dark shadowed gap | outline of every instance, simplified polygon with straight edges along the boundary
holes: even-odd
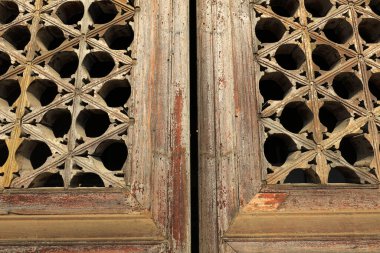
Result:
[[[189,1],[190,5],[189,22],[190,38],[189,36],[190,43],[189,47],[190,65],[190,131],[191,137],[190,141],[191,163],[191,229],[191,244],[192,252],[199,252],[199,201],[198,168],[198,119],[197,112],[198,114],[197,105],[197,36],[197,20],[196,16],[197,12],[196,5],[197,1]]]

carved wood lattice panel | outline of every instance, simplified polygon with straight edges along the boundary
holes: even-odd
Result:
[[[129,167],[128,148],[131,144],[131,135],[127,130],[134,120],[128,116],[128,109],[132,104],[130,97],[132,89],[129,74],[133,63],[130,48],[134,36],[133,27],[133,19],[134,11],[133,2],[117,1],[64,1],[20,0],[20,1],[0,1],[0,153],[0,187],[22,188],[47,187],[113,187],[122,188],[126,186],[125,176]]]
[[[254,46],[256,64],[259,116],[262,128],[261,140],[263,145],[262,160],[265,169],[263,178],[269,184],[298,183],[312,183],[317,184],[340,183],[377,184],[380,165],[379,145],[380,113],[379,101],[380,97],[380,33],[378,29],[380,22],[380,1],[310,0],[270,0],[254,2],[253,7],[254,32],[256,39]]]

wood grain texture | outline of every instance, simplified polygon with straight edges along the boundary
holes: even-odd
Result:
[[[360,186],[356,185],[332,184],[328,187],[307,185],[301,186],[283,185],[267,185],[261,180],[265,180],[262,152],[262,130],[258,124],[257,99],[260,95],[256,89],[258,60],[254,50],[255,44],[254,20],[251,14],[253,1],[201,0],[198,4],[198,79],[199,137],[200,149],[199,154],[200,208],[200,252],[322,252],[357,252],[377,252],[379,248],[379,239],[376,234],[379,226],[378,214],[379,206],[379,193],[377,184]],[[285,242],[277,236],[281,231],[285,234],[290,231],[297,233],[313,233],[313,240],[290,238]],[[316,225],[320,223],[328,224],[333,217],[339,219],[331,222],[339,238],[329,235],[323,235],[330,228]],[[311,222],[306,219],[297,220],[298,215],[310,211],[319,213],[318,218]],[[288,224],[282,223],[281,213],[292,213],[294,221]],[[263,238],[259,236],[266,228],[273,231]],[[268,215],[268,219],[260,221],[262,212]],[[335,212],[346,212],[341,216],[334,216]],[[251,231],[243,237],[239,237],[245,231]],[[366,233],[372,231],[371,238],[366,237]],[[343,236],[349,236],[350,240],[345,240]],[[260,222],[267,223],[264,227]]]
[[[46,190],[32,189],[22,191],[4,190],[1,195],[0,219],[8,219],[10,214],[23,214],[20,218],[27,214],[41,215],[30,217],[30,222],[34,224],[39,220],[48,219],[50,214],[59,214],[61,219],[66,219],[67,227],[50,238],[48,232],[51,225],[58,221],[38,223],[35,227],[25,231],[24,240],[33,237],[33,233],[44,233],[41,238],[48,240],[66,241],[73,237],[69,228],[73,229],[82,214],[120,214],[137,215],[144,213],[144,221],[156,228],[154,236],[148,236],[142,240],[133,237],[133,230],[139,231],[139,219],[130,219],[125,223],[118,224],[116,219],[111,222],[98,220],[98,233],[88,245],[95,245],[97,241],[106,241],[110,234],[116,238],[114,241],[135,241],[136,250],[111,248],[109,252],[139,252],[143,250],[149,252],[190,252],[190,199],[189,180],[190,176],[189,143],[189,74],[188,3],[178,0],[149,2],[143,1],[134,1],[135,8],[134,25],[135,36],[131,47],[133,62],[131,73],[132,93],[131,99],[128,103],[130,116],[135,123],[127,130],[130,137],[128,149],[130,160],[126,177],[128,186],[126,190],[105,189],[101,191],[90,189],[74,191],[45,189]],[[164,245],[151,249],[143,246],[152,242],[157,245],[157,239],[165,240]],[[19,226],[20,221],[10,219],[6,222],[8,228]],[[78,241],[84,242],[88,241],[85,235],[77,237]],[[35,247],[42,252],[50,252],[48,248]],[[69,214],[76,214],[78,218],[70,221]],[[12,244],[9,236],[2,239],[8,242],[8,246]],[[77,249],[73,246],[72,252],[80,252],[81,246]],[[88,252],[95,252],[97,246],[93,246]],[[115,226],[114,235],[111,227]],[[17,235],[15,231],[11,235]]]
[[[44,243],[57,241],[62,242],[73,242],[88,241],[92,242],[111,241],[128,241],[132,242],[143,241],[162,241],[164,239],[147,212],[146,214],[126,215],[73,215],[59,216],[55,215],[45,216],[21,216],[9,215],[0,217],[0,243],[8,244],[11,242],[44,242]]]
[[[132,170],[132,192],[143,206],[152,211],[152,215],[157,225],[170,242],[168,252],[190,252],[190,246],[190,206],[189,177],[190,173],[189,146],[189,77],[188,2],[175,0],[171,1],[158,1],[147,4],[144,0],[136,2],[136,6],[140,6],[139,12],[136,16],[136,30],[139,35],[135,45],[137,64],[131,72],[138,86],[135,96],[135,106],[133,113],[136,120],[134,127],[137,132],[134,140]]]
[[[221,236],[227,229],[231,221],[238,211],[240,206],[249,202],[259,188],[261,180],[261,172],[257,169],[259,162],[258,132],[251,129],[257,129],[254,82],[253,56],[249,1],[206,1],[198,1],[198,87],[199,100],[198,105],[199,111],[200,175],[200,224],[201,252],[230,252],[231,248],[221,240]]]

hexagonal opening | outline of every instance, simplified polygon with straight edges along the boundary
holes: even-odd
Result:
[[[334,167],[336,168],[331,168],[328,178],[328,183],[351,183],[360,184],[360,179],[356,173],[352,170],[346,167]]]
[[[78,1],[69,1],[64,3],[59,6],[56,12],[56,14],[63,23],[67,25],[72,25],[76,24],[83,18],[84,12],[84,6],[82,2]]]
[[[109,48],[113,49],[114,50],[126,50],[131,44],[134,38],[134,32],[132,28],[129,24],[125,24],[127,25],[114,25],[109,28],[104,34],[104,38]]]
[[[56,84],[52,81],[47,79],[36,79],[32,81],[28,87],[27,92],[28,100],[31,104],[33,106],[45,106],[53,102],[58,93],[58,89]]]
[[[363,85],[361,81],[354,73],[348,72],[343,72],[334,77],[333,81],[332,86],[336,94],[340,97],[344,99],[349,99],[353,97],[357,94],[363,89]]]
[[[280,0],[271,0],[270,3],[271,8],[273,12],[281,16],[287,17],[291,17],[294,16],[295,13],[299,7],[299,1],[297,0],[286,0],[288,1]]]
[[[77,69],[79,64],[79,60],[77,55],[75,52],[71,51],[64,51],[60,52],[57,52],[51,59],[49,63],[49,66],[53,68],[60,76],[62,78],[69,78],[75,73]]]
[[[368,82],[369,89],[372,95],[375,96],[377,100],[380,100],[380,72],[376,73],[373,73],[370,78]]]
[[[6,73],[10,67],[11,65],[11,59],[8,54],[5,53],[0,51],[0,75],[2,75]]]
[[[267,160],[271,165],[276,166],[280,166],[284,164],[292,152],[293,153],[297,149],[296,145],[294,142],[288,135],[284,134],[275,134],[268,136],[269,137],[265,140],[264,147],[264,154]]]
[[[107,76],[113,69],[115,67],[115,63],[113,59],[110,54],[106,52],[99,51],[97,52],[92,52],[86,55],[83,61],[84,66],[88,72],[91,78],[99,78]]]
[[[332,70],[340,61],[341,57],[339,53],[336,49],[329,45],[324,44],[322,45],[317,45],[317,47],[313,50],[312,55],[312,59],[313,61],[321,70],[326,71]]]
[[[284,126],[284,128],[291,132],[295,133],[299,133],[302,132],[313,119],[313,114],[312,112],[304,102],[300,102],[299,101],[295,102],[291,102],[286,105],[283,110],[279,119],[280,119],[280,123]]]
[[[284,184],[302,184],[309,183],[315,184],[320,183],[320,180],[316,172],[311,169],[306,170],[302,169],[295,169],[291,171],[285,179],[284,182]]]
[[[109,107],[123,107],[130,97],[131,93],[131,87],[128,81],[129,80],[123,79],[125,80],[111,80],[105,83],[101,89],[99,90],[98,94],[102,97]]]
[[[65,38],[64,34],[62,30],[56,26],[45,26],[40,29],[37,33],[37,37],[41,42],[47,50],[53,50],[60,46],[65,40]]]
[[[5,140],[0,140],[0,166],[3,166],[6,162],[8,158],[9,154],[9,150],[6,144]]]
[[[351,25],[346,19],[342,18],[333,18],[328,21],[323,30],[326,37],[330,40],[334,42],[339,44],[343,44],[347,42],[353,35],[353,29]]]
[[[103,181],[100,176],[94,173],[81,173],[83,172],[76,174],[72,179],[70,183],[70,187],[75,187],[73,188],[80,187],[103,187],[105,186]]]
[[[305,0],[305,7],[308,12],[311,13],[313,17],[322,17],[326,16],[332,7],[333,6],[331,2],[328,0]]]
[[[85,109],[80,112],[77,118],[77,122],[78,132],[83,136],[89,137],[91,138],[98,137],[104,134],[107,130],[110,124],[110,121],[107,113],[99,109]]]
[[[49,111],[45,113],[40,123],[45,126],[52,130],[53,134],[57,138],[63,137],[66,133],[67,134],[71,126],[72,118],[70,111],[67,109],[58,108],[50,110]]]
[[[128,154],[128,150],[126,145],[124,141],[120,140],[108,140],[104,141],[97,147],[95,151],[94,156],[99,158],[102,162],[105,167],[106,168],[111,171],[115,171],[122,170],[127,159]]]
[[[368,167],[373,159],[374,157],[374,151],[372,146],[370,142],[365,138],[363,134],[357,135],[348,135],[343,138],[340,143],[339,149],[343,157],[346,161],[352,165],[360,167]]]
[[[286,31],[286,27],[282,24],[282,22],[275,18],[261,18],[257,23],[255,29],[255,31],[256,35],[260,42],[265,43],[271,43],[278,42],[283,36]]]
[[[30,183],[29,188],[33,188],[52,187],[64,187],[64,182],[62,177],[59,173],[55,173],[45,172],[37,176],[36,176],[34,180]]]
[[[16,19],[19,14],[19,12],[18,5],[12,1],[0,1],[0,23],[3,24],[7,24],[11,22]]]
[[[338,102],[332,101],[325,101],[322,107],[320,108],[319,113],[319,119],[322,124],[326,127],[328,132],[332,132],[336,130],[342,130],[347,126],[349,122],[350,114],[344,106]]]
[[[52,154],[47,144],[41,141],[33,140],[24,140],[17,150],[16,153],[16,160],[17,160],[21,170],[24,166],[28,167],[32,167],[34,169],[36,169],[42,166]]]
[[[305,61],[306,59],[305,55],[302,49],[296,44],[284,44],[280,46],[279,47],[275,54],[275,58],[278,64],[283,68],[289,70],[296,70],[300,68]]]
[[[16,25],[16,26],[11,27],[4,33],[2,37],[6,40],[12,45],[13,45],[15,49],[20,50],[24,50],[24,49],[29,42],[31,38],[31,34],[27,26],[20,25]]]
[[[380,21],[376,19],[372,18],[364,18],[360,23],[358,27],[359,33],[365,42],[370,43],[378,43],[380,40],[380,29],[377,28],[380,26]]]
[[[263,97],[265,102],[269,100],[282,100],[291,88],[292,86],[291,82],[289,80],[283,73],[279,72],[273,72],[269,73],[265,73],[261,78],[259,82],[259,88],[260,92]]]
[[[115,4],[110,1],[96,1],[91,4],[88,11],[92,19],[95,24],[103,24],[107,23],[111,21],[115,18],[118,13],[117,8],[116,10]]]
[[[0,80],[0,98],[5,101],[7,102],[8,106],[12,106],[14,103],[19,97],[21,93],[21,89],[18,81],[17,80],[9,79],[2,79],[4,80]]]

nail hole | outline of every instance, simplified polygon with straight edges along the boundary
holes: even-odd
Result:
[[[312,53],[312,57],[313,61],[321,70],[328,71],[332,69],[337,65],[341,58],[339,52],[334,48],[329,45],[318,45],[313,51]]]
[[[257,22],[255,30],[257,38],[263,43],[273,43],[279,41],[283,36],[286,30],[285,26],[277,19],[275,18],[262,18]]]
[[[134,32],[132,28],[129,24],[125,25],[115,25],[111,27],[105,32],[104,37],[105,40],[109,48],[113,49],[114,50],[126,50],[131,44],[134,38]]]
[[[101,110],[97,109],[84,109],[86,110],[82,110],[78,116],[77,121],[78,130],[82,136],[86,136],[91,138],[98,137],[104,134],[108,128],[110,123],[110,121],[107,113]]]
[[[311,111],[304,102],[291,102],[286,105],[282,112],[280,117],[280,121],[284,128],[291,132],[296,133],[298,133],[302,131],[313,119],[313,114]]]
[[[290,137],[284,134],[276,134],[269,136],[266,140],[264,144],[264,153],[267,160],[271,165],[276,166],[280,166],[284,164],[289,156],[292,152],[296,151],[296,145]]]
[[[102,179],[101,179],[99,175],[92,173],[77,173],[72,179],[70,183],[70,186],[73,187],[104,187],[104,183]]]
[[[76,53],[71,51],[62,51],[64,52],[59,52],[54,55],[51,59],[49,63],[49,66],[53,68],[61,77],[62,78],[70,78],[72,74],[74,74],[76,71],[78,67],[79,61],[78,57]]]
[[[83,64],[92,78],[99,78],[107,76],[112,70],[115,66],[114,60],[113,59],[109,53],[99,51],[97,52],[93,52],[86,55],[83,61]]]
[[[94,154],[94,156],[99,157],[105,167],[106,168],[111,171],[117,171],[123,169],[123,167],[126,161],[128,155],[128,151],[127,147],[124,142],[125,141],[111,140],[106,140],[101,143],[97,148]]]
[[[19,12],[18,5],[15,3],[11,1],[1,1],[0,4],[0,23],[3,24],[7,24],[11,22],[16,19],[19,14]]]
[[[10,28],[3,34],[3,38],[6,40],[18,50],[23,50],[25,47],[29,42],[31,38],[31,35],[29,30],[27,26],[17,25]]]
[[[49,104],[54,100],[58,93],[57,86],[54,82],[47,79],[37,79],[33,81],[32,81],[28,87],[27,92],[29,102],[34,106],[45,106]]]
[[[116,16],[118,12],[114,4],[110,1],[96,1],[91,4],[89,8],[89,12],[94,23],[97,24],[104,24],[109,22],[113,20]]]
[[[286,0],[288,1],[280,0],[271,0],[270,3],[271,8],[273,12],[281,16],[288,17],[292,17],[295,13],[299,7],[299,1],[297,0]]]
[[[33,180],[29,186],[29,188],[33,188],[52,187],[64,187],[64,182],[62,176],[58,173],[54,173],[46,172],[39,175]]]
[[[72,119],[70,111],[67,109],[56,108],[58,109],[54,109],[50,110],[46,113],[44,115],[41,121],[41,124],[51,129],[53,132],[56,138],[58,138],[62,137],[66,134],[67,134],[70,128]]]
[[[102,97],[109,107],[121,107],[125,105],[131,94],[131,87],[128,81],[129,80],[112,80],[105,83],[98,93]]]
[[[59,6],[59,7],[56,12],[56,14],[64,24],[68,25],[72,25],[76,24],[83,18],[84,12],[84,7],[82,2],[78,1],[68,1]]]
[[[19,97],[21,93],[21,89],[18,81],[17,80],[9,79],[2,79],[4,80],[0,80],[0,98],[5,101],[7,102],[8,106],[12,106],[14,103]]]
[[[330,19],[325,26],[323,31],[327,38],[332,41],[339,44],[343,44],[345,43],[352,37],[353,33],[353,29],[350,23],[343,18],[333,18],[335,19]]]
[[[65,38],[64,34],[61,29],[60,29],[56,26],[45,26],[40,29],[37,33],[37,37],[42,43],[47,50],[51,50],[55,49],[61,45],[65,40]]]
[[[376,19],[372,18],[364,18],[360,23],[358,27],[359,32],[360,36],[364,39],[365,42],[370,43],[376,43],[380,41],[380,29],[377,28],[380,26],[380,21]]]
[[[363,87],[361,80],[353,73],[347,72],[343,72],[334,77],[333,81],[332,86],[336,94],[340,97],[344,99],[349,99],[353,97],[361,91]]]

